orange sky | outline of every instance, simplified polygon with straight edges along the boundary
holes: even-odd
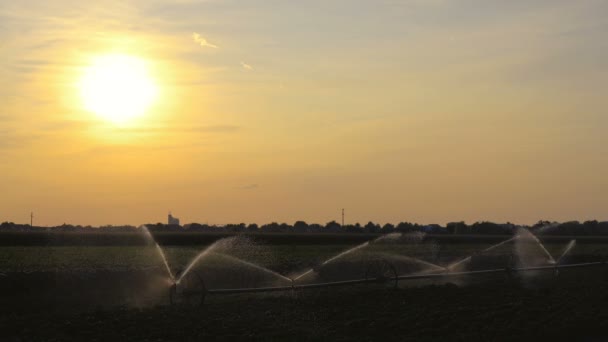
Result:
[[[164,221],[169,209],[184,222],[251,223],[340,220],[340,208],[346,208],[346,221],[443,223],[462,220],[531,223],[541,220],[607,220],[608,167],[607,62],[608,5],[602,1],[505,2],[501,1],[282,1],[159,1],[106,2],[96,5],[85,2],[28,0],[0,5],[0,172],[1,178],[0,221],[28,222],[30,210],[35,212],[37,224],[135,224]],[[82,98],[82,78],[97,58],[114,55],[134,57],[143,63],[158,92],[143,115],[119,124],[87,108]]]

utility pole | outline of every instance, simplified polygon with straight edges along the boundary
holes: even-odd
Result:
[[[344,208],[342,208],[342,227],[344,227]]]
[[[30,219],[30,226],[33,227],[33,220],[34,216],[33,212],[31,212]]]

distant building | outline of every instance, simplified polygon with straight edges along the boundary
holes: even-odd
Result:
[[[175,217],[174,218],[170,212],[168,215],[168,225],[180,225],[180,221],[179,218]]]

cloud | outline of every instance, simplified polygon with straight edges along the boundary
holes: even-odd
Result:
[[[242,61],[240,62],[242,63],[240,63],[243,68],[247,70],[253,70],[254,68],[250,65]]]
[[[216,45],[212,44],[209,42],[203,37],[198,33],[194,32],[193,34],[192,32],[192,37],[193,41],[203,47],[207,47],[215,49],[216,49],[220,48]]]
[[[238,187],[238,189],[245,190],[253,190],[258,188],[260,186],[257,184],[248,184],[250,185],[246,185]]]
[[[42,137],[38,134],[22,134],[14,133],[10,131],[0,131],[0,151],[15,150],[24,148],[30,146],[35,141]]]
[[[197,126],[177,125],[155,126],[147,127],[127,128],[123,129],[124,132],[129,133],[141,133],[145,134],[160,133],[231,133],[236,131],[240,129],[240,126],[226,124],[224,125],[217,125]]]
[[[77,120],[65,119],[63,120],[58,120],[48,121],[37,125],[38,129],[43,132],[51,132],[73,131],[84,130],[92,126],[94,122],[85,120]]]

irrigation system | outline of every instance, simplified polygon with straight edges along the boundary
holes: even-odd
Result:
[[[323,267],[355,253],[365,248],[381,243],[396,241],[402,238],[423,238],[419,235],[411,235],[400,233],[387,234],[353,247],[336,255],[295,277],[290,278],[251,262],[224,253],[234,249],[247,248],[247,244],[241,246],[237,237],[220,239],[199,253],[182,272],[173,273],[165,254],[146,226],[141,226],[146,238],[156,249],[159,256],[162,260],[170,282],[169,297],[171,304],[184,303],[203,305],[208,295],[219,295],[270,292],[280,292],[335,287],[362,284],[383,284],[388,287],[398,288],[400,282],[427,279],[447,279],[465,276],[479,276],[503,273],[512,278],[517,274],[537,271],[553,272],[553,276],[558,276],[561,269],[593,267],[608,265],[608,259],[600,255],[594,255],[594,261],[588,262],[564,264],[563,260],[576,244],[576,240],[571,240],[559,258],[555,259],[536,236],[524,229],[519,229],[514,237],[484,249],[468,257],[444,267],[427,262],[421,259],[405,256],[400,256],[408,261],[433,268],[425,271],[408,270],[406,274],[399,274],[394,264],[398,259],[389,259],[385,256],[379,255],[363,260],[366,269],[361,278],[357,279],[311,283],[304,283],[299,280],[313,273],[318,274]],[[212,255],[274,277],[290,285],[267,287],[208,288],[202,274],[195,269],[195,265]],[[473,262],[478,257],[511,242],[515,244],[515,254],[527,255],[525,250],[531,248],[537,251],[545,261],[541,264],[515,267],[511,261],[507,261],[505,267],[487,266],[487,269],[462,271],[454,269],[460,265]]]
[[[292,278],[292,285],[288,286],[241,288],[219,289],[207,289],[203,278],[197,274],[188,278],[190,282],[182,284],[175,282],[170,288],[170,304],[176,304],[182,302],[197,303],[202,306],[206,300],[207,295],[220,295],[269,292],[281,292],[334,287],[361,284],[384,284],[395,288],[399,286],[399,282],[426,279],[446,279],[464,276],[473,276],[504,273],[511,277],[515,274],[536,271],[551,271],[556,277],[561,269],[593,267],[608,265],[608,261],[601,261],[571,264],[515,268],[509,267],[493,269],[458,272],[447,272],[401,275],[397,275],[395,268],[390,262],[382,259],[370,261],[364,278],[350,280],[304,284],[296,284]]]

